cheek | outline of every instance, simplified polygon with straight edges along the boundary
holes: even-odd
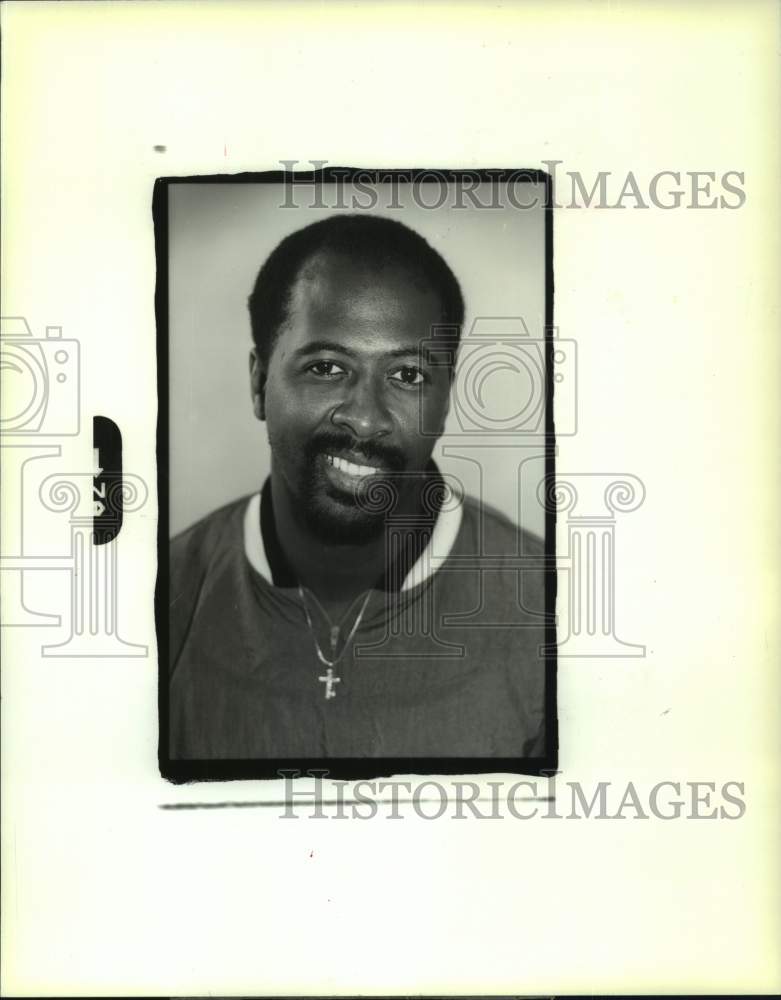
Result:
[[[430,395],[416,412],[416,431],[424,440],[431,451],[437,439],[443,431],[448,411],[448,394],[443,391]]]
[[[289,384],[284,378],[270,377],[266,389],[266,420],[268,437],[272,449],[280,453],[284,451],[294,460],[301,457],[302,449],[321,419],[321,415],[313,400]]]
[[[273,450],[278,450],[288,442],[295,439],[297,435],[297,423],[300,418],[300,410],[291,403],[291,398],[289,393],[284,392],[277,381],[267,383],[265,403],[267,431],[270,444]]]
[[[417,468],[423,468],[430,458],[442,430],[445,412],[441,399],[422,400],[418,405],[405,408],[404,412],[398,414],[397,425],[398,434],[412,464]]]

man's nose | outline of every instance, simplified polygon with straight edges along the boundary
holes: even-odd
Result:
[[[359,379],[349,388],[345,397],[332,413],[331,420],[336,426],[349,429],[356,438],[371,438],[384,436],[392,432],[392,421],[383,397],[382,389],[372,379]]]

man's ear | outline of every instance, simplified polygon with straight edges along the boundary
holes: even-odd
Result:
[[[249,359],[251,393],[254,414],[258,420],[265,421],[265,395],[267,374],[265,365],[258,355],[257,350],[254,345],[250,352]]]

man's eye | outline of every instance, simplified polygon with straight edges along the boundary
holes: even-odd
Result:
[[[421,370],[412,366],[405,366],[391,373],[390,378],[394,381],[400,382],[405,385],[416,386],[423,384],[426,380],[425,376]]]
[[[326,378],[331,377],[345,373],[345,369],[333,361],[321,360],[309,366],[308,370],[318,376]]]

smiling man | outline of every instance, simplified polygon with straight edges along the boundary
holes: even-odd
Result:
[[[346,757],[540,757],[545,752],[544,563],[542,542],[463,493],[441,474],[430,456],[447,417],[464,305],[459,283],[442,257],[420,235],[398,222],[376,216],[335,215],[295,232],[278,245],[261,269],[248,303],[254,344],[249,359],[254,415],[266,425],[272,456],[271,473],[259,492],[221,508],[173,540],[170,563],[170,757],[193,760]]]

